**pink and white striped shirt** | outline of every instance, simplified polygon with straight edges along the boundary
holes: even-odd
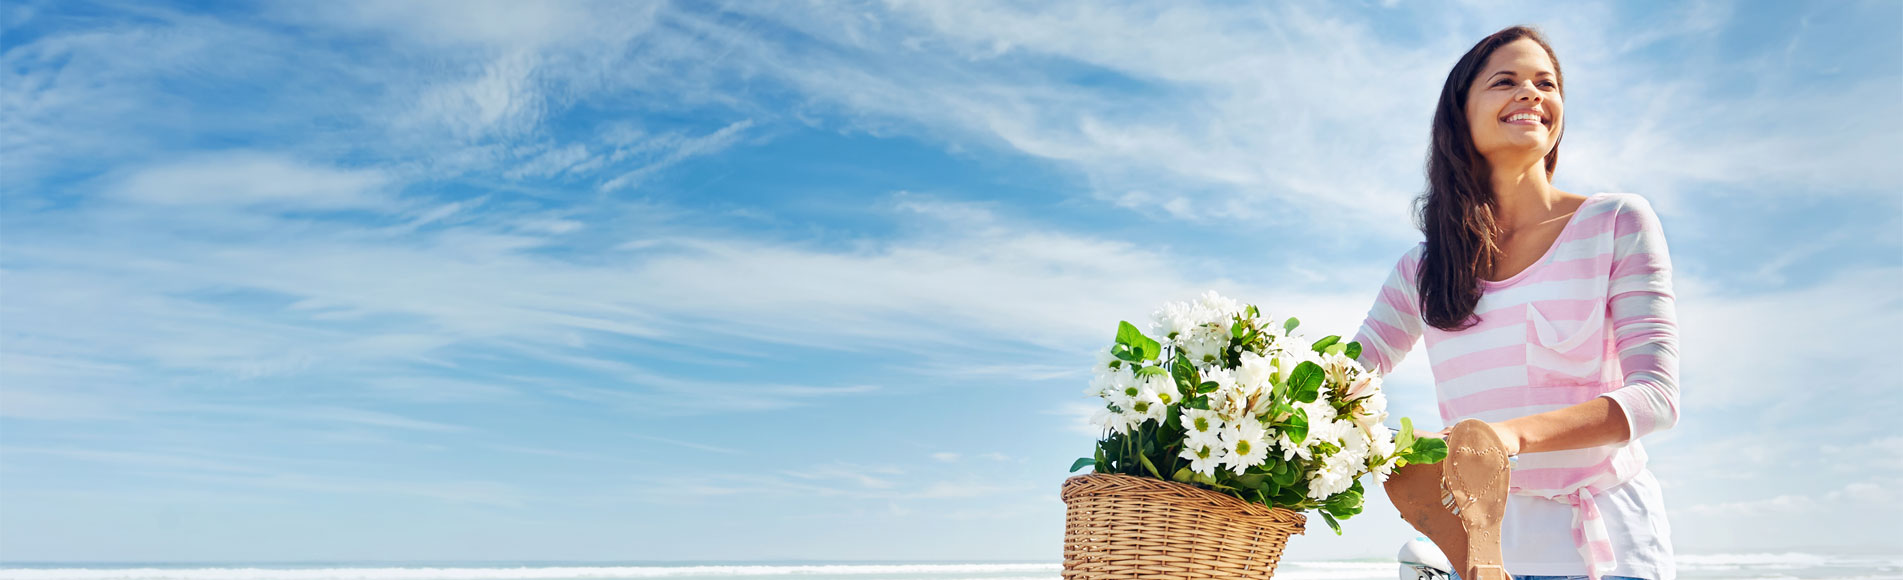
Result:
[[[1618,571],[1649,571],[1653,577],[1674,575],[1668,538],[1660,538],[1627,554],[1615,554],[1614,544],[1631,545],[1630,538],[1611,538],[1597,497],[1636,479],[1656,485],[1645,468],[1646,456],[1639,438],[1675,425],[1679,414],[1676,318],[1669,257],[1662,229],[1647,200],[1634,194],[1602,193],[1585,199],[1544,256],[1520,273],[1500,282],[1481,280],[1483,294],[1474,311],[1481,321],[1467,330],[1448,332],[1423,324],[1416,283],[1425,243],[1418,244],[1399,259],[1355,338],[1365,347],[1359,362],[1373,371],[1389,373],[1424,334],[1442,417],[1448,425],[1470,417],[1495,422],[1568,407],[1603,396],[1617,402],[1629,423],[1631,439],[1625,443],[1575,450],[1520,454],[1510,478],[1514,497],[1508,506],[1508,526],[1524,521],[1514,519],[1515,507],[1539,497],[1571,506],[1571,535],[1585,570],[1592,578]],[[1664,524],[1663,503],[1650,511],[1620,496],[1618,517],[1656,519],[1660,526],[1615,522],[1617,528],[1652,535]],[[1546,573],[1514,570],[1516,548],[1504,537],[1509,572]],[[1665,562],[1639,562],[1632,558],[1663,558]],[[1536,553],[1532,545],[1518,552]]]

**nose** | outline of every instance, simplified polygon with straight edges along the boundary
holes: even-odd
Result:
[[[1528,101],[1534,103],[1539,103],[1543,101],[1543,97],[1538,90],[1531,86],[1531,80],[1529,82],[1521,85],[1515,96],[1515,101]]]

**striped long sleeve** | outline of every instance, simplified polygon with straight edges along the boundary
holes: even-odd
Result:
[[[1358,361],[1365,368],[1381,374],[1389,373],[1402,361],[1422,335],[1422,324],[1415,276],[1425,244],[1417,244],[1398,260],[1379,292],[1353,340],[1360,343],[1363,349]]]
[[[1634,195],[1619,210],[1614,220],[1614,255],[1608,301],[1615,345],[1624,385],[1603,395],[1617,402],[1627,418],[1632,439],[1674,426],[1679,418],[1678,355],[1678,331],[1672,280],[1672,268],[1662,227],[1648,202]]]

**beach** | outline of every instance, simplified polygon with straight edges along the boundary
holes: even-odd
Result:
[[[255,564],[153,563],[0,563],[0,579],[11,580],[544,580],[694,578],[745,580],[793,577],[849,580],[1058,580],[1062,566],[1055,562],[835,562],[781,561],[771,562],[570,563],[552,562],[487,562],[394,564],[360,562]],[[1680,579],[1761,579],[1850,580],[1903,579],[1903,556],[1832,555],[1797,553],[1683,555],[1679,560]],[[1398,567],[1391,562],[1376,560],[1290,561],[1281,563],[1274,578],[1288,580],[1387,580],[1396,578]]]

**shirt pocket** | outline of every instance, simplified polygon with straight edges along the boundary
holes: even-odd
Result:
[[[1598,298],[1537,300],[1527,303],[1526,352],[1528,383],[1530,387],[1566,387],[1581,391],[1563,401],[1542,401],[1549,404],[1566,404],[1582,402],[1600,393],[1608,375],[1606,366],[1608,347],[1607,302],[1602,294]]]

